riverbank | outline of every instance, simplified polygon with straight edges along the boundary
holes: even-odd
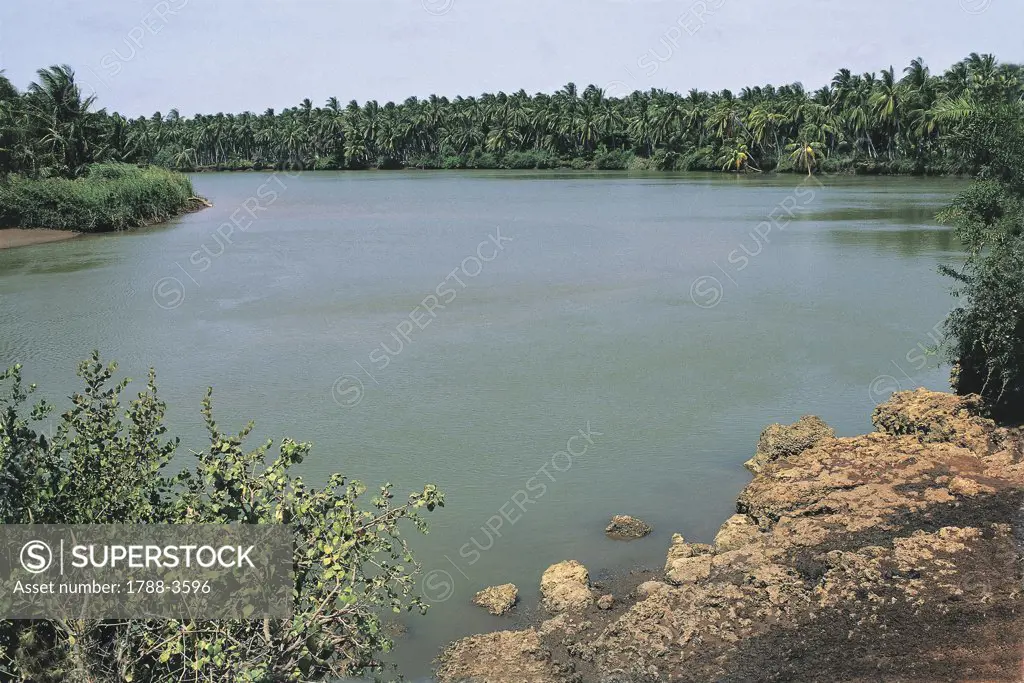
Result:
[[[82,233],[72,231],[41,228],[0,228],[0,250],[67,240],[78,236]]]
[[[423,158],[406,161],[388,160],[383,163],[351,166],[332,159],[321,159],[307,165],[243,160],[219,164],[176,167],[176,171],[186,173],[296,171],[424,171],[447,170],[478,171],[511,170],[569,172],[631,171],[656,173],[701,172],[735,175],[736,171],[707,163],[706,159],[642,157],[626,152],[622,153],[610,152],[590,158],[562,158],[552,155],[523,152],[500,157],[489,154]],[[838,156],[833,158],[823,158],[815,168],[815,173],[833,175],[934,177],[966,177],[972,175],[972,169],[964,165],[947,163],[924,163],[911,159],[890,159]],[[807,175],[807,170],[781,159],[779,164],[756,171],[748,168],[740,174],[786,174]]]
[[[579,601],[529,628],[468,637],[451,644],[439,658],[438,677],[444,683],[463,681],[554,683],[558,681],[945,680],[1020,680],[1024,616],[1021,583],[1024,486],[1024,429],[999,427],[981,415],[976,399],[921,389],[897,394],[874,411],[875,433],[849,438],[835,438],[813,421],[774,426],[763,433],[752,468],[757,474],[737,500],[737,514],[724,523],[713,544],[695,544],[675,535],[661,576],[636,578],[609,610],[598,608],[593,586],[570,586]]]
[[[126,164],[97,164],[89,167],[87,175],[79,178],[34,178],[12,175],[0,182],[0,227],[61,230],[76,232],[109,232],[158,224],[180,215],[202,209],[210,205],[204,198],[196,196],[190,178],[179,173],[156,167],[142,168]]]

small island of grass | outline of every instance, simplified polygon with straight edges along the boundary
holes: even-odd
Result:
[[[96,232],[120,230],[163,222],[180,214],[207,206],[205,200],[196,197],[190,180],[186,175],[155,167],[141,168],[125,164],[96,164],[88,167],[86,174],[74,179],[59,177],[37,179],[13,174],[0,184],[0,227],[45,228],[83,232]]]
[[[115,231],[155,224],[210,204],[196,195],[188,176],[162,168],[124,163],[105,131],[106,111],[91,111],[94,97],[83,97],[69,66],[39,70],[39,83],[33,83],[25,93],[20,93],[0,74],[0,229],[6,229],[0,246],[53,241],[53,234],[43,229],[79,232]],[[12,236],[10,229],[32,231]]]

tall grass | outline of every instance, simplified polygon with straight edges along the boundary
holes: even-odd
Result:
[[[190,179],[184,175],[156,167],[141,168],[125,164],[97,164],[90,167],[87,176],[73,180],[60,178],[34,179],[13,175],[0,182],[0,227],[50,228],[86,232],[95,232],[119,230],[160,222],[200,206],[203,202],[195,197]]]

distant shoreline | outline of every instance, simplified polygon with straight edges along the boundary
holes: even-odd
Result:
[[[504,171],[511,172],[560,174],[602,174],[631,173],[654,176],[661,175],[700,174],[736,177],[808,176],[804,171],[782,170],[773,169],[761,172],[739,172],[710,169],[666,170],[643,168],[575,168],[568,166],[533,168],[514,168],[501,166],[444,168],[415,166],[350,168],[292,168],[270,165],[253,166],[207,166],[188,169],[175,167],[174,172],[197,175],[215,173],[303,173],[314,172],[364,174],[382,173],[447,172],[466,173]],[[818,177],[897,177],[920,178],[972,178],[970,173],[945,172],[929,169],[920,172],[868,171],[854,169],[822,170],[813,174]]]

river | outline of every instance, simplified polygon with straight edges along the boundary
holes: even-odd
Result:
[[[743,467],[764,425],[814,412],[845,436],[869,431],[871,408],[896,388],[945,388],[949,370],[928,351],[952,302],[936,266],[958,260],[958,244],[932,217],[963,181],[943,179],[709,175],[461,172],[325,173],[196,175],[193,183],[215,206],[156,228],[0,251],[0,362],[23,362],[26,377],[65,409],[76,363],[97,347],[138,382],[154,364],[173,430],[183,437],[182,457],[204,445],[199,400],[212,384],[219,424],[230,432],[255,418],[254,447],[264,438],[287,436],[316,443],[302,474],[318,484],[336,470],[374,486],[390,480],[401,493],[433,481],[447,494],[447,507],[429,515],[431,535],[413,540],[424,569],[422,588],[434,605],[426,617],[411,618],[395,655],[409,677],[425,676],[439,647],[452,638],[514,624],[536,608],[539,574],[554,561],[578,558],[596,575],[662,564],[672,532],[709,542],[749,477]],[[520,586],[520,616],[501,620],[469,604],[475,590],[510,580]],[[630,513],[655,525],[652,536],[630,544],[609,540],[601,533],[610,515]]]

